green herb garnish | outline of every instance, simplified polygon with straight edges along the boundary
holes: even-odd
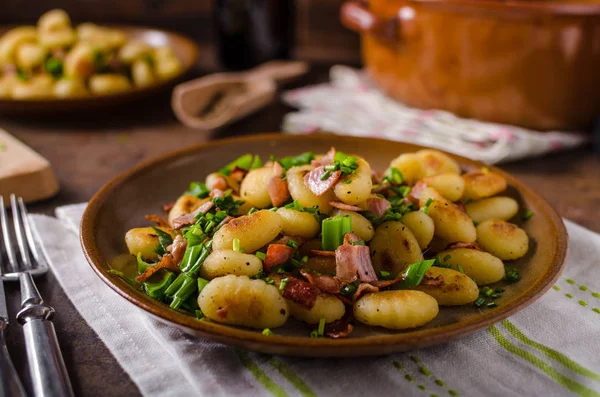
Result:
[[[63,61],[60,59],[54,57],[50,57],[45,61],[44,66],[44,68],[47,73],[51,75],[56,79],[62,78],[63,74]]]
[[[529,210],[524,214],[523,219],[524,221],[525,219],[525,221],[530,219],[534,214],[531,210]]]
[[[395,287],[397,289],[403,289],[411,287],[418,286],[422,281],[426,273],[430,268],[436,262],[435,259],[428,259],[430,260],[425,260],[409,265],[403,274],[404,274],[404,280],[400,281]]]
[[[188,191],[183,194],[194,196],[200,198],[205,198],[209,196],[210,192],[210,191],[207,186],[203,183],[199,182],[191,182]]]
[[[171,235],[169,233],[165,232],[164,231],[153,226],[152,228],[155,232],[157,234],[159,241],[159,245],[154,251],[160,255],[164,255],[168,252],[167,247],[171,245],[173,243],[173,239]]]
[[[275,335],[274,334],[269,328],[265,328],[262,332],[262,335],[269,336]]]
[[[425,206],[423,208],[423,212],[428,215],[429,215],[430,207],[433,202],[433,199],[431,198],[429,198],[426,202]]]
[[[332,217],[323,220],[322,225],[322,244],[323,250],[330,251],[335,251],[343,242],[344,236],[348,233],[352,232],[352,218],[347,215],[340,215]]]

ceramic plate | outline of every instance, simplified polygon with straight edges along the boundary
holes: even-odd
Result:
[[[110,27],[122,30],[127,36],[129,40],[138,40],[154,46],[169,46],[181,63],[182,67],[180,73],[172,78],[144,88],[133,88],[125,92],[106,95],[80,98],[33,100],[0,99],[0,114],[15,116],[59,116],[67,114],[74,114],[111,108],[115,108],[150,96],[156,93],[164,91],[171,87],[185,75],[190,72],[196,63],[199,51],[198,46],[190,39],[176,33],[150,28],[129,26],[111,25]],[[9,28],[0,28],[1,36]]]
[[[519,222],[531,239],[530,249],[527,255],[509,266],[518,268],[521,278],[517,283],[504,285],[506,291],[498,301],[500,306],[492,309],[479,309],[472,305],[450,308],[441,308],[439,315],[424,327],[402,332],[373,328],[357,324],[353,333],[347,339],[310,338],[306,327],[290,319],[285,327],[276,329],[275,336],[263,336],[260,332],[198,320],[191,316],[177,312],[137,291],[119,278],[108,273],[108,265],[116,256],[128,252],[124,243],[124,234],[128,229],[145,225],[144,214],[160,213],[162,203],[174,200],[185,191],[192,180],[203,180],[208,172],[245,153],[257,153],[267,159],[271,153],[278,157],[309,151],[323,154],[332,145],[342,152],[360,154],[366,158],[374,169],[384,170],[391,160],[401,153],[417,151],[423,147],[404,143],[373,139],[320,135],[297,136],[272,134],[216,141],[205,145],[195,146],[144,162],[118,176],[101,189],[91,200],[83,217],[81,228],[82,245],[89,263],[101,279],[117,293],[156,318],[200,337],[261,352],[305,356],[347,356],[378,355],[409,350],[446,342],[471,333],[520,311],[540,297],[558,278],[563,268],[567,244],[567,233],[561,219],[546,201],[514,177],[496,168],[490,168],[507,178],[510,187],[507,194],[518,199],[521,205],[521,211],[516,218],[520,219],[527,209],[536,214],[526,222]],[[465,170],[484,167],[482,163],[451,155]]]

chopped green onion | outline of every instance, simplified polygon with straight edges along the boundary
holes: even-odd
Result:
[[[447,262],[450,258],[451,260],[451,255],[449,254],[447,254],[443,259],[444,262]]]
[[[457,266],[457,270],[461,273],[464,274],[464,270],[460,264],[455,265]]]
[[[149,280],[144,282],[143,285],[144,290],[148,296],[154,299],[159,300],[163,300],[166,291],[169,286],[173,283],[177,276],[172,272],[165,269],[166,270],[160,270],[157,272],[163,272],[162,277],[160,277],[158,281],[148,281],[151,279],[156,279],[156,272]]]
[[[346,297],[352,297],[356,291],[357,290],[357,286],[354,284],[349,284],[345,286],[340,290],[340,294]]]
[[[497,299],[501,297],[503,295],[499,293],[495,293],[490,296],[490,297],[494,299]]]
[[[142,253],[140,252],[139,251],[136,257],[137,265],[138,276],[145,272],[148,267],[150,266],[154,266],[157,264],[150,264],[145,262],[142,258]]]
[[[488,309],[489,308],[493,308],[498,306],[498,303],[496,302],[491,302],[487,304]]]
[[[256,252],[255,255],[257,257],[263,261],[264,261],[265,257],[266,259],[266,254],[261,252]]]
[[[25,81],[29,80],[29,75],[25,71],[20,68],[17,68],[16,75],[19,81]]]
[[[348,233],[352,232],[352,218],[347,215],[340,215],[324,219],[322,223],[322,244],[323,250],[330,251],[335,251],[343,242],[344,236]]]
[[[479,222],[478,222],[474,220],[472,221],[474,226],[477,227],[479,224]]]
[[[253,207],[248,211],[247,215],[250,215],[254,213],[260,211],[257,208]]]
[[[313,330],[310,334],[310,338],[317,338],[319,337],[318,332],[317,330]]]
[[[503,288],[496,288],[495,291],[497,293],[501,293],[505,292],[505,289]]]
[[[404,180],[404,178],[402,172],[396,168],[393,167],[389,169],[389,170],[385,177],[383,179],[384,181],[390,183],[390,184],[401,185]]]
[[[484,174],[486,174],[490,172],[489,168],[487,167],[482,167],[481,170]]]
[[[344,184],[350,184],[353,182],[351,181],[353,180],[349,179],[345,181]]]
[[[397,289],[402,289],[410,287],[418,286],[422,281],[425,274],[435,262],[435,259],[430,259],[417,262],[408,266],[404,273],[404,280],[400,281],[396,286]]]
[[[262,335],[269,336],[275,335],[274,334],[269,328],[265,328],[262,332]]]
[[[45,61],[44,66],[45,71],[57,79],[63,76],[63,62],[60,58],[50,57]]]
[[[265,277],[264,280],[268,285],[273,285],[275,282],[272,278],[268,277]]]
[[[482,307],[485,302],[485,298],[481,297],[479,297],[479,298],[475,300],[474,305],[479,308]]]
[[[202,278],[198,278],[197,282],[198,284],[198,292],[201,292],[206,286],[209,282],[210,281]]]
[[[331,171],[326,171],[320,178],[321,181],[323,181],[327,179],[331,176]]]
[[[277,160],[282,167],[286,171],[290,168],[294,166],[298,166],[310,164],[313,159],[315,158],[313,153],[309,152],[305,152],[297,156],[290,156]],[[275,160],[274,156],[271,161]]]
[[[255,155],[250,167],[250,169],[256,169],[261,168],[265,165],[259,155]]]
[[[109,273],[117,276],[127,283],[128,284],[132,286],[138,286],[139,284],[136,280],[128,277],[122,272],[115,269],[109,269]]]
[[[221,174],[228,176],[235,167],[240,168],[246,170],[250,170],[254,161],[254,155],[250,154],[244,154],[231,162],[217,172]]]
[[[297,249],[298,247],[297,243],[293,240],[289,239],[291,240],[287,241],[286,245],[294,249]]]
[[[390,279],[391,274],[390,273],[390,272],[385,271],[381,270],[383,271],[379,271],[379,279],[386,280]]]
[[[494,293],[495,292],[491,289],[489,289],[485,291],[484,294],[487,297],[491,297]]]
[[[158,228],[153,226],[152,228],[155,232],[157,235],[159,240],[159,244],[155,251],[157,253],[160,255],[163,255],[167,253],[167,247],[173,243],[173,239],[171,235],[168,233]]]
[[[195,315],[197,319],[202,320],[205,318],[205,317],[201,310],[197,309],[195,311]]]
[[[201,198],[205,198],[209,196],[210,190],[204,183],[198,182],[191,182],[189,186],[188,191],[184,193],[186,194]]]
[[[523,219],[524,220],[528,220],[535,214],[530,210],[529,210],[524,214]]]
[[[233,251],[240,252],[240,240],[236,238],[236,239],[233,240]]]
[[[325,317],[321,317],[319,321],[318,329],[317,332],[319,336],[323,336],[324,334],[326,321],[325,323]]]
[[[505,279],[508,281],[514,282],[519,280],[519,274],[516,268],[512,268],[514,269],[511,271],[506,270]]]
[[[431,198],[429,198],[426,202],[425,207],[424,205],[423,212],[428,215],[429,215],[429,208],[432,203],[433,203],[433,199]]]
[[[282,279],[279,286],[279,290],[282,291],[286,288],[285,287],[289,281],[289,279],[287,278],[283,278],[285,279]]]

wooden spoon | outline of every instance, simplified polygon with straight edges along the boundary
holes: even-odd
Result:
[[[174,88],[172,99],[172,107],[176,116],[181,122],[189,127],[206,130],[216,129],[248,115],[267,105],[274,99],[277,88],[277,82],[285,81],[305,74],[308,70],[308,64],[300,61],[271,61],[247,72],[214,74],[180,84]]]

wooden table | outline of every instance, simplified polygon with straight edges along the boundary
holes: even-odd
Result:
[[[51,215],[57,206],[87,201],[105,183],[118,173],[144,159],[191,144],[235,135],[279,131],[283,115],[292,109],[280,103],[274,104],[260,112],[217,133],[209,134],[192,130],[180,125],[172,115],[166,97],[137,104],[135,110],[127,109],[119,114],[82,119],[39,121],[1,119],[0,125],[49,159],[58,174],[62,188],[58,196],[48,201],[31,206],[30,210]],[[78,396],[129,396],[140,395],[136,387],[95,334],[84,322],[55,280],[53,274],[49,274],[38,283],[41,294],[57,311],[55,322],[58,336],[75,391]],[[548,199],[561,215],[600,233],[600,158],[594,155],[589,146],[578,150],[506,165],[505,169],[519,177]],[[19,327],[15,324],[8,332],[9,349],[19,372],[26,383],[27,389],[31,390],[27,374],[23,340]],[[295,84],[299,86],[328,80],[328,66],[315,66],[311,73]],[[16,285],[9,284],[7,288],[10,311],[14,314],[20,305]]]

